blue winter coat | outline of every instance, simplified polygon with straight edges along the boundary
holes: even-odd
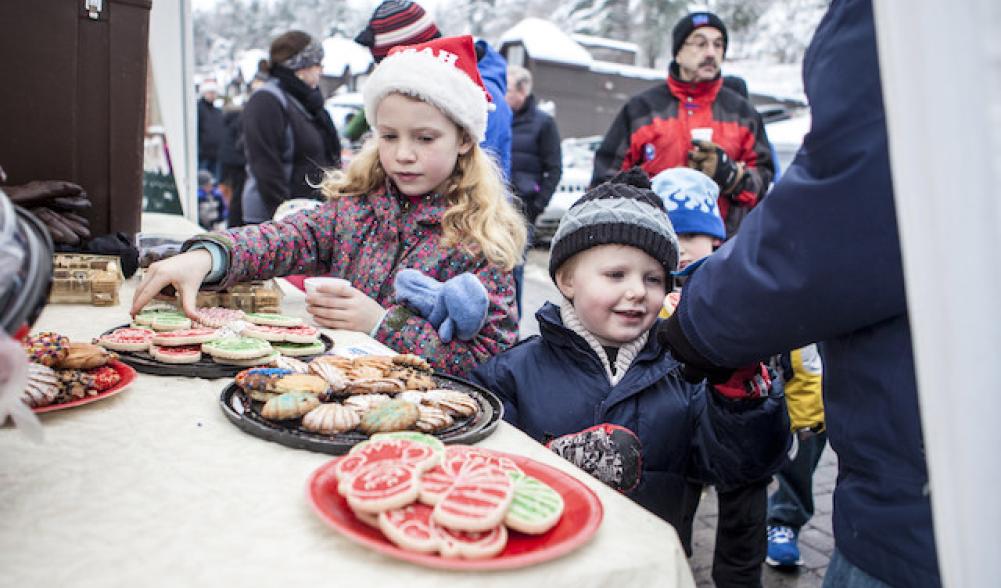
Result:
[[[804,58],[805,85],[812,111],[812,128],[795,160],[762,203],[747,216],[737,237],[725,244],[689,279],[676,316],[693,349],[717,365],[736,365],[819,340],[824,362],[824,396],[830,442],[840,461],[833,519],[836,547],[846,559],[874,577],[894,586],[935,586],[940,583],[937,564],[895,209],[871,2],[864,0],[833,0]]]
[[[538,441],[578,431],[603,422],[624,426],[636,433],[642,444],[642,480],[629,497],[675,526],[687,550],[691,529],[690,479],[729,487],[765,478],[780,467],[789,438],[788,422],[780,390],[763,400],[730,401],[703,384],[693,385],[682,379],[678,364],[652,335],[620,382],[612,387],[596,354],[578,334],[563,326],[558,307],[548,302],[536,314],[542,335],[530,338],[476,368],[471,379],[499,395],[505,407],[504,419]]]
[[[477,66],[482,79],[491,97],[493,109],[489,114],[487,121],[486,138],[480,145],[495,155],[506,181],[511,176],[512,112],[505,99],[507,85],[506,78],[507,63],[503,57],[484,40],[477,40],[476,45],[478,52],[482,51],[483,55],[478,61]]]

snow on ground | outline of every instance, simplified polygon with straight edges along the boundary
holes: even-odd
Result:
[[[341,37],[331,37],[322,41],[325,56],[322,63],[324,75],[340,76],[344,73],[345,67],[349,68],[352,74],[358,74],[366,72],[374,61],[369,49],[349,39]]]
[[[766,61],[752,60],[726,60],[723,64],[723,73],[742,76],[747,83],[749,92],[796,100],[806,103],[802,80],[802,63],[770,63]]]

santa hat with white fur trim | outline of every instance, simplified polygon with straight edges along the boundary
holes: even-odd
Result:
[[[471,36],[441,38],[421,44],[395,47],[377,67],[365,84],[363,91],[366,118],[373,127],[377,124],[376,111],[379,103],[387,94],[398,93],[415,97],[434,105],[471,135],[478,143],[484,141],[490,99],[478,71],[476,53]]]

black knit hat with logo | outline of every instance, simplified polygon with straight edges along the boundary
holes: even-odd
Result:
[[[722,33],[723,47],[723,53],[726,54],[728,43],[728,34],[726,26],[720,18],[714,14],[709,12],[695,12],[687,15],[681,18],[674,27],[672,33],[672,57],[676,57],[684,43],[691,33],[697,29],[703,27],[710,27],[718,29]]]
[[[641,168],[635,168],[618,174],[610,180],[591,189],[565,213],[551,242],[549,272],[554,281],[558,268],[575,254],[599,245],[614,244],[633,246],[647,253],[663,266],[667,279],[677,269],[679,250],[677,238],[661,200],[651,189],[649,178]]]

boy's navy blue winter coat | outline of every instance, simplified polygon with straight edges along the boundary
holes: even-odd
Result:
[[[871,1],[863,0],[833,0],[804,57],[804,81],[812,112],[812,127],[792,165],[762,203],[744,220],[737,238],[724,244],[689,280],[675,317],[694,350],[716,365],[739,365],[749,359],[819,341],[824,363],[824,398],[830,444],[838,454],[839,472],[834,497],[833,525],[837,552],[870,575],[892,586],[927,587],[940,585],[937,562],[896,215]],[[907,206],[908,195],[897,193],[897,204]]]
[[[691,384],[682,379],[677,363],[652,335],[620,382],[612,387],[597,356],[580,336],[563,326],[558,307],[548,303],[536,314],[542,336],[530,338],[478,367],[470,378],[500,396],[505,408],[504,419],[538,441],[578,431],[599,423],[614,423],[632,429],[642,442],[642,483],[628,496],[676,527],[688,551],[691,521],[688,507],[689,478],[726,487],[762,479],[776,470],[781,463],[789,438],[788,420],[780,391],[763,400],[732,401],[721,396],[704,384]]]

